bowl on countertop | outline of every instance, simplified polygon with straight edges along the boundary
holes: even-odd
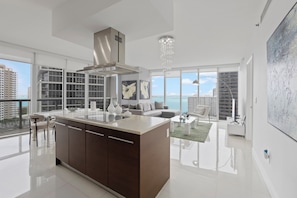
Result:
[[[72,107],[67,109],[71,112],[74,112],[78,109],[76,108]]]

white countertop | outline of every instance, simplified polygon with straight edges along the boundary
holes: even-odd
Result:
[[[114,121],[109,123],[107,122],[96,121],[96,120],[80,118],[81,117],[88,115],[99,115],[104,113],[109,115],[109,113],[107,112],[99,111],[81,110],[74,112],[64,111],[48,112],[47,115],[52,115],[56,116],[56,117],[79,122],[96,126],[122,131],[139,135],[141,135],[158,127],[170,122],[170,119],[165,118],[145,116],[133,115],[124,119]]]

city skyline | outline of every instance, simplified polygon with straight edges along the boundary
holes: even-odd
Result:
[[[20,99],[25,97],[28,98],[28,89],[30,86],[30,68],[31,64],[21,62],[13,61],[2,59],[0,59],[0,64],[2,64],[11,69],[15,72],[17,73],[17,98],[19,98]]]

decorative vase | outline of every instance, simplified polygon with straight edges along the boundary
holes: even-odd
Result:
[[[124,115],[122,116],[127,117],[129,117],[133,114],[128,110],[122,114]]]
[[[116,109],[115,108],[112,102],[111,101],[107,109],[109,113],[114,113]]]
[[[122,113],[122,109],[119,104],[118,106],[117,104],[117,107],[115,109],[116,114],[121,114]]]

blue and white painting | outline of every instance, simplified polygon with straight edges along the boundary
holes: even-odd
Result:
[[[274,32],[267,42],[267,75],[268,83],[267,81],[268,93],[268,122],[296,141],[297,141],[297,5],[296,3]]]

